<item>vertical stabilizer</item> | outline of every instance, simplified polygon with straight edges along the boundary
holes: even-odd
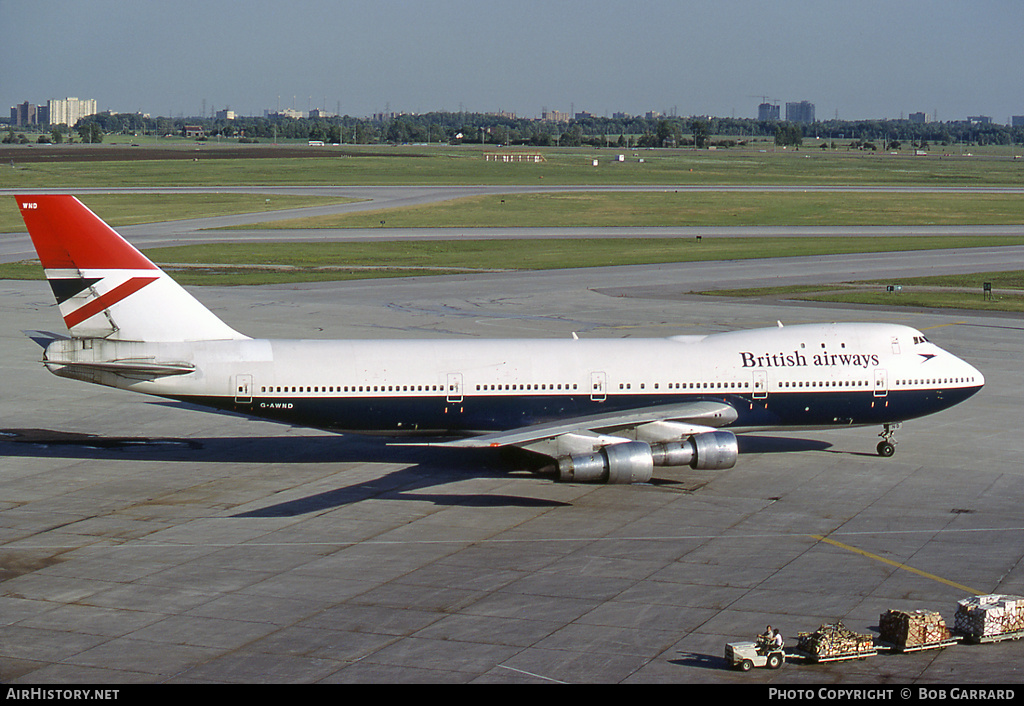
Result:
[[[158,342],[236,339],[248,338],[230,328],[77,199],[67,195],[16,196],[23,217],[66,325],[72,337]]]

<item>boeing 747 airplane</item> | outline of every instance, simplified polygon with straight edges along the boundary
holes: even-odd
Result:
[[[446,437],[445,445],[468,447],[517,447],[554,458],[561,481],[624,483],[650,481],[655,466],[689,466],[696,469],[726,469],[736,464],[738,432],[881,425],[880,456],[894,453],[893,432],[900,422],[938,412],[964,401],[982,388],[981,372],[907,326],[869,323],[812,324],[659,339],[380,340],[262,340],[249,338],[228,326],[74,197],[63,195],[35,195],[16,198],[70,336],[36,331],[31,335],[45,347],[42,363],[56,375],[271,420],[340,432]]]

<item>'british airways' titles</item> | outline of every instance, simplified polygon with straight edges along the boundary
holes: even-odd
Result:
[[[797,350],[787,354],[783,352],[757,355],[751,352],[740,352],[743,368],[806,367],[817,367],[848,366],[866,368],[879,365],[880,361],[877,354],[851,354],[847,353],[831,354],[826,352],[811,354],[804,354]]]

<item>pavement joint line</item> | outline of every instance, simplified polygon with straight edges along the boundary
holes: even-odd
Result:
[[[909,572],[917,575],[967,592],[974,595],[983,595],[988,592],[976,589],[951,581],[930,573],[920,570],[897,561],[891,560],[847,544],[832,539],[828,537],[817,535],[809,535],[820,541],[871,559]]]
[[[519,669],[502,664],[496,666],[528,676],[544,680],[561,684],[566,684],[567,682]]]
[[[802,533],[776,533],[753,532],[741,534],[719,535],[710,534],[642,536],[499,538],[406,539],[400,540],[348,540],[313,542],[226,542],[222,543],[150,542],[139,540],[115,544],[41,544],[21,545],[13,543],[0,546],[0,551],[75,549],[117,549],[202,547],[215,549],[249,547],[300,547],[370,545],[411,545],[462,544],[471,545],[539,543],[654,542],[694,540],[735,540],[762,539],[766,537],[787,538],[812,538],[927,577],[966,590],[974,590],[969,588],[843,543],[822,535]],[[830,536],[887,536],[924,534],[1024,532],[1024,526],[1019,527],[934,529],[880,531],[870,530],[834,533]]]

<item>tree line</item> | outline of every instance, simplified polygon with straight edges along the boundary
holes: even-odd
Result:
[[[740,118],[702,117],[607,117],[585,116],[564,123],[479,113],[433,112],[375,120],[345,116],[322,118],[293,118],[285,116],[239,117],[233,119],[148,117],[130,113],[102,113],[85,118],[72,129],[55,125],[49,135],[54,142],[69,138],[85,142],[102,140],[104,134],[184,135],[185,125],[202,127],[206,138],[246,141],[287,140],[298,139],[350,144],[411,143],[472,143],[492,145],[621,147],[625,148],[733,145],[752,139],[768,139],[780,145],[799,145],[807,138],[821,138],[830,143],[841,140],[890,146],[894,143],[946,145],[959,144],[1024,144],[1024,128],[993,124],[977,124],[964,121],[917,123],[906,120],[820,121],[808,124]]]

